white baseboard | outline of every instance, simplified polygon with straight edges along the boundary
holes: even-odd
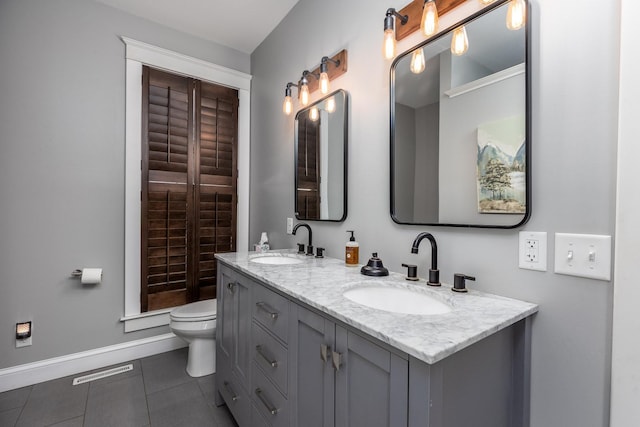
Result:
[[[0,392],[10,390],[99,368],[186,347],[188,343],[171,333],[170,333],[77,353],[16,366],[0,370]]]

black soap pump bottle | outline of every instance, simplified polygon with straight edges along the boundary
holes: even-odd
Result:
[[[350,240],[346,242],[345,259],[345,264],[348,266],[358,266],[359,262],[359,243],[355,239],[354,235],[354,231],[347,230],[347,233],[351,233]]]

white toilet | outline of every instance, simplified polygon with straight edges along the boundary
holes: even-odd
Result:
[[[188,362],[186,369],[187,373],[193,377],[199,377],[215,373],[215,342],[216,320],[216,298],[187,304],[173,309],[170,313],[170,328],[175,335],[183,339],[189,343]]]

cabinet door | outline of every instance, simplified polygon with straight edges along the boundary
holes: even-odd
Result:
[[[218,373],[224,368],[230,368],[232,359],[234,337],[233,316],[234,294],[232,289],[235,284],[235,278],[232,272],[225,268],[220,268],[218,274],[217,296],[216,345],[216,369]]]
[[[250,387],[250,365],[252,353],[251,348],[251,298],[250,291],[252,286],[252,282],[243,276],[238,275],[232,290],[234,298],[233,316],[234,332],[234,354],[232,368],[241,381],[247,391]]]
[[[335,412],[335,426],[340,427],[396,427],[407,426],[408,372],[408,361],[392,352],[356,334],[341,327],[336,327],[336,350],[332,355],[336,367]]]
[[[291,323],[289,352],[291,361],[290,388],[291,425],[309,427],[330,427],[334,425],[334,370],[331,364],[331,355],[335,339],[335,323],[291,302]]]

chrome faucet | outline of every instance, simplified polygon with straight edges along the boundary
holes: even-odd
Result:
[[[430,233],[426,232],[421,232],[415,239],[412,245],[411,253],[418,254],[418,249],[421,241],[426,238],[430,241],[431,245],[431,267],[429,270],[429,278],[427,284],[430,286],[441,286],[439,279],[439,271],[437,267],[437,244],[435,238]]]
[[[308,243],[306,255],[311,256],[313,255],[312,236],[312,232],[311,228],[308,224],[304,223],[299,223],[294,226],[292,233],[294,235],[296,235],[298,228],[303,227],[307,228],[308,232]]]

